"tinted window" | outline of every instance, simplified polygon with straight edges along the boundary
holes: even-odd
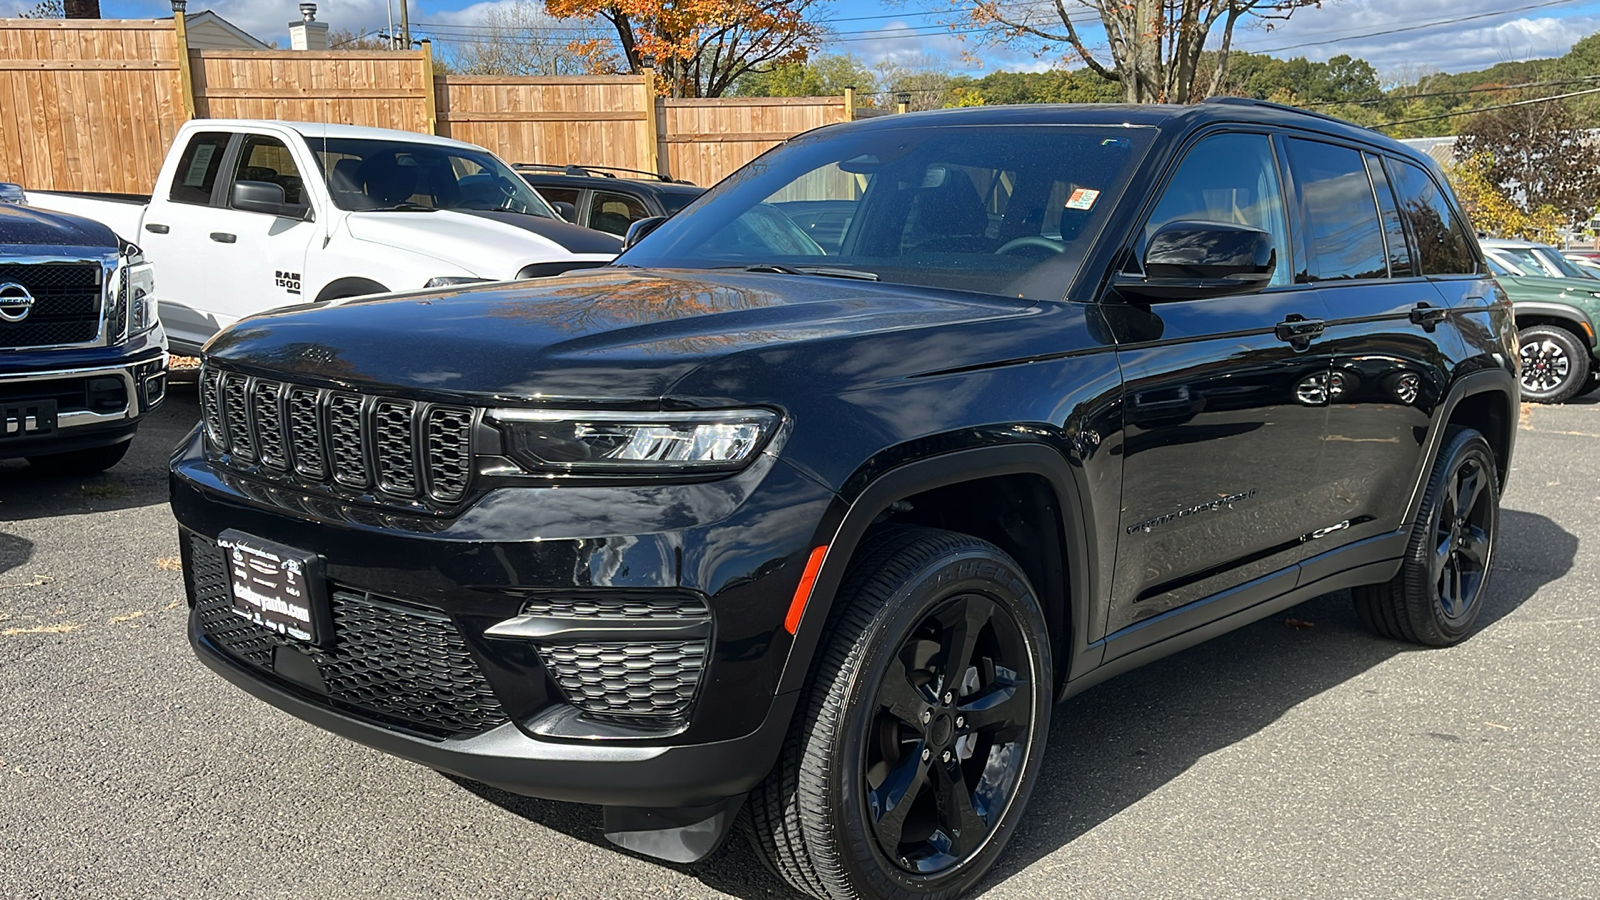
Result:
[[[1442,193],[1429,175],[1420,168],[1409,163],[1389,160],[1390,174],[1399,199],[1401,212],[1407,223],[1417,248],[1423,275],[1470,274],[1477,270],[1465,227],[1446,202]]]
[[[245,136],[241,145],[234,173],[234,181],[249,181],[276,184],[284,190],[285,203],[293,205],[305,205],[303,182],[289,150],[283,143],[275,138],[256,135]]]
[[[542,197],[511,169],[484,150],[401,140],[379,140],[352,138],[316,138],[310,140],[335,205],[345,210],[418,211],[445,209],[510,212],[559,219]]]
[[[1288,284],[1290,267],[1282,187],[1270,138],[1262,134],[1218,134],[1203,139],[1187,152],[1147,223],[1137,252],[1142,259],[1145,242],[1162,226],[1175,221],[1209,221],[1246,225],[1266,232],[1273,237],[1277,264],[1271,284]]]
[[[672,218],[626,253],[621,261],[629,265],[682,268],[826,269],[831,276],[847,270],[867,279],[1038,299],[1060,299],[1067,292],[1089,247],[1153,135],[1153,129],[1126,126],[1010,125],[955,126],[940,124],[820,132],[785,143],[716,185],[688,214]]]
[[[201,133],[194,136],[179,159],[168,198],[171,202],[205,205],[210,203],[213,188],[231,135],[226,133]]]
[[[1388,275],[1386,252],[1372,186],[1359,151],[1319,142],[1291,139],[1287,142],[1289,163],[1295,179],[1307,247],[1307,270],[1296,278],[1301,281],[1381,278]]]
[[[679,211],[698,198],[699,193],[677,192],[662,192],[658,198],[666,215],[671,215]]]
[[[1398,206],[1380,159],[1374,155],[1366,154],[1365,160],[1378,202],[1388,254],[1391,277],[1409,277],[1416,274],[1413,270],[1404,226],[1399,213]]]
[[[624,235],[632,222],[651,215],[639,199],[620,194],[597,191],[592,195],[588,227],[620,236]]]
[[[535,189],[550,203],[563,202],[571,204],[577,209],[580,191],[576,188],[553,187],[547,186],[539,186]]]

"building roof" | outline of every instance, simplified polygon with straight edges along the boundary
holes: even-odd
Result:
[[[203,10],[185,16],[186,30],[192,33],[198,28],[203,34],[208,31],[213,35],[213,39],[201,42],[209,45],[198,49],[253,49],[266,50],[271,48],[268,44],[260,40],[211,10]]]

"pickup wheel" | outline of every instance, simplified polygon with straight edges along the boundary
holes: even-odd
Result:
[[[1369,628],[1384,637],[1432,646],[1447,646],[1465,639],[1480,614],[1488,582],[1498,522],[1498,481],[1493,452],[1484,437],[1474,429],[1456,427],[1445,435],[1444,446],[1434,465],[1400,571],[1390,582],[1352,589],[1357,617]]]
[[[1521,329],[1518,334],[1519,350],[1521,361],[1521,395],[1524,400],[1543,403],[1561,403],[1579,394],[1588,382],[1590,369],[1588,349],[1573,332],[1557,326],[1540,324]]]
[[[131,439],[116,444],[62,453],[26,457],[30,466],[41,473],[48,475],[85,475],[98,473],[114,466],[123,458],[131,444]]]
[[[857,554],[845,576],[799,712],[778,763],[747,805],[752,842],[769,867],[799,890],[823,900],[944,900],[969,889],[990,868],[1013,832],[1042,763],[1051,706],[1052,671],[1047,626],[1039,603],[1020,567],[1000,549],[976,538],[936,529],[894,527],[878,532]]]

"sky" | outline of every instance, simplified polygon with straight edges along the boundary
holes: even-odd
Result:
[[[1286,58],[1302,55],[1320,61],[1342,53],[1366,59],[1384,75],[1400,75],[1419,68],[1450,72],[1474,70],[1501,62],[1562,55],[1578,39],[1600,30],[1600,0],[1324,0],[1321,6],[1297,10],[1289,20],[1239,29],[1235,36],[1235,47]],[[851,52],[872,65],[886,60],[910,65],[931,58],[953,71],[976,75],[994,71],[1042,70],[1062,65],[1060,52],[1036,55],[1032,48],[985,46],[970,35],[951,34],[947,3],[939,0],[824,0],[833,35],[823,52]],[[299,19],[298,0],[189,0],[190,12],[211,9],[261,39],[287,44],[287,23]],[[480,22],[486,8],[519,0],[410,0],[413,36]],[[336,28],[379,31],[387,27],[385,0],[320,0],[318,18]],[[101,0],[102,14],[108,17],[170,17],[170,0]],[[1005,0],[1006,7],[1019,11],[1050,4],[1039,0]],[[30,7],[33,0],[0,0],[0,12]],[[1100,35],[1092,28],[1085,34],[1092,46]],[[446,49],[442,40],[435,42],[436,53]],[[396,12],[401,0],[386,0]]]

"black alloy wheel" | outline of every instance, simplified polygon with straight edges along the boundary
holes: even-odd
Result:
[[[1358,587],[1352,591],[1358,617],[1372,630],[1385,637],[1433,646],[1448,646],[1467,637],[1482,610],[1490,574],[1498,522],[1499,480],[1493,451],[1481,434],[1471,428],[1453,427],[1446,434],[1412,530],[1402,568],[1388,583]]]
[[[1589,381],[1590,368],[1588,350],[1573,332],[1554,325],[1534,325],[1519,331],[1518,337],[1521,368],[1521,392],[1523,399],[1543,403],[1561,403],[1577,395]]]
[[[984,594],[965,594],[950,598],[919,622],[894,656],[878,690],[874,720],[866,730],[862,769],[865,809],[882,854],[910,872],[929,874],[945,871],[970,856],[985,843],[1020,782],[1032,727],[1035,685],[1027,679],[1028,649],[1012,616]]]
[[[798,890],[823,900],[944,900],[966,891],[989,870],[1014,832],[1040,768],[1047,735],[1053,683],[1049,630],[1038,600],[1020,566],[996,546],[963,534],[921,527],[890,526],[871,533],[854,556],[836,597],[794,724],[774,770],[746,803],[748,831],[762,861]]]

